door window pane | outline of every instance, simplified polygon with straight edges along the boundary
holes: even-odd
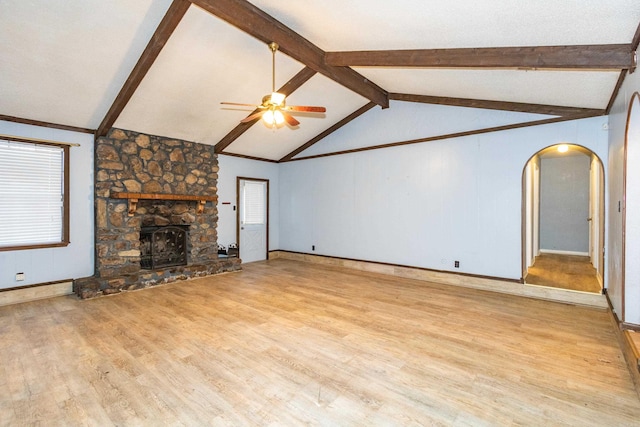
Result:
[[[265,224],[265,214],[266,210],[265,203],[265,182],[245,181],[244,186],[244,198],[243,202],[244,210],[243,224]]]

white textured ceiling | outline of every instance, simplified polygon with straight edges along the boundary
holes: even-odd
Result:
[[[325,51],[484,47],[562,45],[629,43],[638,25],[640,3],[636,0],[456,0],[441,1],[407,0],[384,1],[356,0],[302,0],[290,1],[252,0],[253,4],[278,19]]]
[[[170,0],[116,0],[112,1],[92,0],[71,1],[67,0],[1,0],[0,5],[0,114],[87,128],[96,128],[108,110],[170,4]]]
[[[403,69],[353,67],[354,69],[390,92],[448,97],[480,99],[515,102],[570,106],[590,108],[603,108],[607,105],[620,73],[609,71],[493,70],[480,70],[407,68]]]
[[[0,115],[92,129],[98,128],[172,1],[168,0],[0,0]],[[380,0],[308,0],[282,1],[254,0],[250,2],[325,51],[611,44],[631,43],[640,20],[640,0],[539,0],[443,1],[401,0],[392,2]],[[252,110],[220,105],[222,101],[257,103],[271,90],[271,54],[266,44],[192,4],[114,124],[122,128],[215,145]],[[446,69],[353,67],[355,71],[387,91],[395,93],[605,109],[615,88],[620,71]],[[318,73],[286,99],[289,105],[326,105],[327,114],[298,114],[299,127],[272,130],[257,122],[224,150],[229,153],[272,160],[281,158],[366,104],[368,100]],[[456,109],[393,101],[388,111],[375,107],[299,156],[324,153],[366,143],[391,142],[430,136],[428,127],[411,123],[425,123]],[[280,52],[276,56],[276,87],[283,85],[305,66]],[[497,121],[507,123],[532,114],[506,113],[495,116]],[[462,128],[467,129],[487,113],[475,112]],[[373,132],[371,138],[355,138],[369,132]],[[468,114],[457,110],[462,118]]]

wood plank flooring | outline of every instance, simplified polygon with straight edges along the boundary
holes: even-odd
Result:
[[[537,425],[622,426],[640,425],[640,403],[616,340],[608,311],[355,271],[286,260],[247,264],[242,272],[219,275],[85,301],[61,297],[0,308],[0,424],[6,426],[39,425],[157,426],[162,425],[299,426]]]
[[[571,290],[601,294],[602,288],[597,278],[596,270],[591,263],[589,257],[582,256],[542,253],[536,257],[534,264],[529,268],[525,279],[525,283]]]

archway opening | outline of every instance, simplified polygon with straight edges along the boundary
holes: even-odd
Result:
[[[604,169],[601,161],[591,150],[575,144],[564,143],[551,146],[537,152],[527,163],[523,172],[523,279],[526,284],[602,294],[604,271]]]

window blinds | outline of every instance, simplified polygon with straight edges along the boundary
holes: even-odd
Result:
[[[0,247],[42,245],[59,243],[63,241],[64,189],[64,149],[56,146],[0,140]]]
[[[265,182],[245,181],[244,186],[244,207],[243,224],[265,224]]]

